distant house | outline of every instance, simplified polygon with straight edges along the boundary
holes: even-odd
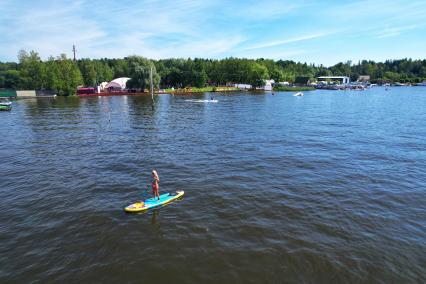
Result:
[[[272,78],[272,80],[263,80],[265,84],[263,87],[256,88],[256,89],[261,90],[268,91],[272,91],[273,87],[273,84],[275,84],[275,82]],[[253,86],[249,84],[234,84],[233,86],[240,89],[246,89],[246,90],[254,88],[253,87]]]
[[[18,90],[17,92],[16,90],[16,95],[19,99],[19,97],[23,98],[27,98],[36,97],[36,91],[34,90]]]
[[[252,89],[252,85],[248,84],[234,84],[234,88],[235,87],[239,89],[243,89],[247,90],[248,89]]]
[[[362,75],[360,76],[359,76],[357,81],[360,82],[369,82],[370,80],[370,75]]]
[[[265,84],[263,88],[265,92],[266,91],[272,91],[273,87],[273,84],[275,84],[275,82],[272,78],[271,80],[264,80]]]
[[[350,78],[346,76],[322,76],[317,78],[319,83],[320,82],[327,84],[330,82],[332,83],[336,83],[336,82],[340,84],[349,84],[350,82]]]

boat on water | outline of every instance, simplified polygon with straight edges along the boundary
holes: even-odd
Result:
[[[392,85],[397,86],[407,86],[407,84],[398,82],[396,82]]]
[[[12,106],[12,102],[10,102],[8,98],[0,98],[0,110],[4,110],[7,111],[11,110]]]
[[[299,92],[293,95],[294,96],[303,96],[305,95],[301,92]]]

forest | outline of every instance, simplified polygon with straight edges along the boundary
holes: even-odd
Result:
[[[102,82],[107,82],[118,77],[130,77],[126,87],[137,89],[144,89],[148,87],[150,70],[153,70],[153,81],[156,88],[181,88],[188,87],[221,86],[233,83],[243,83],[250,84],[255,87],[263,85],[264,79],[273,79],[277,82],[287,82],[294,83],[297,77],[310,77],[313,81],[316,77],[329,75],[340,76],[349,76],[352,81],[356,81],[360,75],[369,75],[372,83],[390,83],[394,82],[409,83],[418,83],[426,80],[426,60],[413,60],[409,58],[379,62],[364,60],[354,63],[350,61],[342,62],[330,67],[285,60],[233,58],[217,59],[203,59],[199,58],[151,60],[140,56],[131,56],[120,59],[79,59],[75,61],[69,58],[64,54],[43,61],[37,52],[20,50],[18,54],[18,62],[0,62],[0,88],[9,89],[42,90],[54,90],[60,95],[74,95],[78,86],[94,87]]]

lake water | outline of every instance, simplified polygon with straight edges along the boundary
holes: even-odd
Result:
[[[304,97],[294,97],[292,93],[250,93],[214,94],[217,103],[190,101],[186,100],[209,99],[211,94],[184,96],[161,95],[156,97],[153,111],[150,97],[114,97],[64,98],[15,101],[11,112],[0,112],[0,283],[56,282],[77,283],[341,283],[349,282],[380,283],[424,283],[426,278],[426,87],[395,87],[388,91],[377,87],[366,91],[306,91]],[[182,189],[186,192],[183,198],[163,208],[143,214],[125,214],[123,207],[142,198],[154,167],[161,178],[160,193]]]

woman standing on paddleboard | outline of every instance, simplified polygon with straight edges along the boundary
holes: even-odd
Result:
[[[159,192],[159,182],[160,180],[158,175],[156,171],[157,170],[152,170],[152,189],[154,196],[154,200],[156,196],[157,198],[158,196],[158,200],[160,199]]]

